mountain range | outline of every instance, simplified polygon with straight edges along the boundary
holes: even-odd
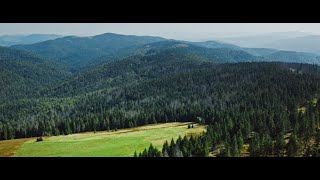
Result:
[[[320,54],[320,47],[319,49],[320,41],[320,36],[315,34],[300,32],[284,32],[280,33],[272,33],[250,36],[231,37],[225,38],[218,38],[219,42],[225,42],[238,45],[243,47],[254,48],[269,48],[288,51],[306,52],[311,53]]]
[[[165,47],[170,49],[170,46],[166,47],[166,43],[177,43],[186,44],[181,46],[186,46],[187,49],[192,49],[193,54],[196,52],[202,56],[214,57],[222,62],[223,61],[228,62],[255,61],[279,61],[290,62],[291,54],[298,58],[296,58],[291,62],[311,63],[318,63],[317,57],[318,55],[310,53],[310,54],[286,51],[283,53],[279,53],[280,50],[263,48],[245,48],[235,45],[223,43],[215,41],[199,42],[193,42],[170,40],[164,38],[148,36],[129,36],[110,33],[107,33],[96,36],[88,37],[80,37],[70,36],[28,45],[15,45],[10,47],[12,48],[27,51],[37,54],[47,59],[64,64],[71,70],[75,72],[89,65],[94,65],[99,64],[117,59],[122,59],[134,54],[143,54],[149,49],[157,49]],[[233,53],[242,55],[231,58]],[[227,58],[223,60],[222,56],[231,56]],[[163,42],[158,44],[151,45],[157,42]]]
[[[84,94],[107,88],[113,88],[125,84],[137,83],[154,77],[158,78],[172,73],[183,72],[187,72],[196,67],[211,64],[254,62],[278,62],[320,64],[320,59],[317,54],[300,52],[261,48],[245,48],[235,45],[218,42],[216,41],[194,42],[171,40],[159,37],[145,36],[131,36],[109,33],[88,37],[80,37],[70,36],[27,45],[16,45],[9,47],[2,47],[0,53],[2,74],[1,72],[2,85],[1,96],[5,97],[2,102],[11,98],[15,98],[19,95],[26,97],[32,97],[38,95],[44,95],[47,97],[65,97]]]
[[[10,46],[20,44],[31,44],[55,39],[63,37],[64,36],[52,34],[32,34],[30,35],[10,35],[0,36],[0,46]]]
[[[107,33],[96,36],[88,37],[69,36],[31,44],[21,44],[0,48],[0,140],[27,137],[58,135],[99,130],[113,130],[154,123],[193,121],[198,123],[201,118],[203,124],[219,126],[216,134],[211,137],[233,144],[236,137],[246,136],[255,131],[260,132],[263,139],[267,133],[269,139],[276,139],[280,130],[284,131],[292,128],[287,117],[291,117],[299,106],[313,98],[317,98],[318,90],[320,86],[320,59],[317,54],[305,52],[285,51],[274,48],[249,48],[216,41],[198,42],[181,41],[149,36],[136,36]],[[299,121],[292,120],[292,126],[307,127],[294,124]],[[225,134],[232,134],[231,138]]]

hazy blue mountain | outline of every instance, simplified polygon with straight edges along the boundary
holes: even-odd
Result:
[[[272,46],[272,45],[276,44],[279,40],[288,39],[294,38],[308,36],[312,33],[308,33],[296,31],[292,31],[290,32],[277,32],[261,34],[260,35],[248,36],[231,37],[225,38],[218,38],[217,36],[217,39],[227,43],[229,43],[237,45],[244,47],[257,48],[268,48],[277,49],[276,47]]]
[[[159,37],[124,35],[109,33],[99,35],[90,37],[79,37],[71,36],[29,45],[18,45],[12,46],[13,48],[20,49],[32,52],[54,61],[61,62],[67,65],[72,70],[76,72],[80,70],[90,69],[95,66],[110,62],[124,59],[134,55],[142,56],[146,55],[146,53],[163,51],[165,49],[169,49],[175,53],[184,53],[190,56],[196,56],[199,60],[210,61],[216,63],[256,62],[263,61],[297,62],[310,63],[314,63],[319,64],[317,59],[314,57],[317,55],[292,52],[282,52],[276,49],[258,48],[246,48],[231,44],[216,41],[194,42],[170,40]],[[283,37],[282,33],[273,36]]]
[[[224,48],[237,49],[241,49],[241,47],[236,45],[230,44],[214,41],[206,41],[204,42],[191,42],[191,44],[192,44],[203,47],[210,48]]]
[[[257,56],[267,55],[275,52],[279,50],[274,49],[260,48],[246,48],[231,44],[223,43],[224,42],[212,41],[207,41],[205,42],[193,42],[192,44],[203,47],[210,48],[226,48],[236,50],[241,50],[251,54]]]
[[[294,51],[303,52],[307,52],[320,54],[320,36],[312,35],[309,36],[299,37],[294,38],[282,39],[275,42],[265,44],[264,46],[267,47],[272,47],[276,49]]]
[[[152,43],[161,41],[186,43],[186,44],[200,47],[204,47],[208,49],[213,49],[222,48],[225,50],[215,50],[211,52],[211,56],[221,58],[222,53],[233,52],[236,50],[242,50],[251,54],[258,55],[263,55],[266,53],[260,53],[260,49],[251,50],[234,45],[222,43],[214,41],[200,42],[193,42],[169,40],[163,38],[147,36],[130,36],[108,33],[91,37],[75,37],[71,36],[58,39],[30,45],[19,45],[13,46],[13,48],[26,50],[43,56],[44,57],[56,60],[64,63],[74,69],[83,68],[91,64],[95,65],[116,59],[120,59],[125,58],[133,54],[142,54],[148,49],[150,49]],[[167,43],[160,44],[156,44],[157,48],[168,46]],[[234,60],[235,56],[227,61],[236,62],[239,60]],[[220,55],[212,55],[217,52]]]
[[[320,54],[320,36],[314,35],[309,34],[311,33],[297,32],[284,32],[280,33],[271,33],[253,36],[239,37],[235,37],[219,39],[224,42],[229,43],[235,44],[244,47],[249,47],[241,49],[254,55],[265,55],[270,54],[268,53],[273,51],[267,50],[267,54],[260,54],[264,52],[260,48],[268,48],[276,50],[289,51],[306,52],[311,53]],[[251,48],[255,48],[254,52]],[[257,54],[257,50],[259,51]]]
[[[261,48],[241,48],[241,50],[242,50],[253,55],[258,56],[262,56],[271,54],[280,51],[275,49]]]
[[[203,60],[210,61],[216,63],[225,63],[248,62],[258,62],[262,61],[269,62],[284,62],[301,63],[316,64],[320,64],[319,58],[318,54],[301,52],[289,51],[284,51],[272,49],[258,48],[244,48],[231,45],[224,44],[224,48],[205,48],[197,46],[185,44],[185,45],[182,44],[174,46],[181,47],[178,51],[184,51],[183,53],[191,55],[195,55]],[[155,44],[163,43],[162,44],[166,42],[160,42]]]
[[[30,44],[51,40],[58,38],[63,37],[63,36],[52,34],[33,34],[29,35],[10,35],[0,36],[0,46],[10,46],[20,44]]]
[[[99,57],[103,56],[107,56],[111,54],[117,54],[116,52],[122,49],[126,49],[132,47],[155,42],[165,40],[164,38],[147,36],[122,35],[110,33],[107,33],[99,35],[90,37],[80,37],[70,36],[53,40],[43,42],[29,45],[19,45],[13,46],[13,48],[30,51],[31,52],[36,53],[44,57],[60,61],[75,69],[82,65],[89,64],[93,60]]]

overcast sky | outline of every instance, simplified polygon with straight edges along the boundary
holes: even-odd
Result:
[[[225,36],[237,36],[258,34],[262,33],[295,31],[308,32],[316,34],[320,34],[320,23],[0,23],[0,35],[27,34],[54,34],[65,35],[88,36],[110,32],[114,33],[136,35],[149,35],[175,39],[194,40],[201,40],[215,38]]]

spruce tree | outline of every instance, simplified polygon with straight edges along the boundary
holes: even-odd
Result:
[[[230,145],[228,143],[224,143],[224,147],[218,156],[223,157],[231,157]]]
[[[165,153],[165,151],[167,155],[168,154],[169,148],[168,142],[167,139],[163,145],[162,152],[163,156]]]
[[[138,157],[137,154],[136,150],[134,153],[134,157]]]
[[[292,157],[294,157],[298,155],[299,146],[298,144],[297,137],[293,134],[292,134],[287,145],[287,156]]]
[[[163,150],[162,153],[162,157],[170,157],[167,150]]]
[[[173,151],[173,156],[171,157],[183,157],[183,154],[178,145],[179,144],[176,144]]]
[[[237,157],[239,155],[239,151],[237,139],[236,135],[234,135],[232,141],[231,155],[234,157]]]
[[[174,139],[172,137],[171,142],[169,148],[169,149],[168,153],[170,157],[173,157],[175,145]]]
[[[276,138],[275,146],[275,150],[278,156],[282,156],[282,153],[285,147],[285,143],[283,133],[279,133],[277,137]]]

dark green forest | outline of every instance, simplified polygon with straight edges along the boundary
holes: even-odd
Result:
[[[161,151],[151,146],[143,152],[136,152],[135,156],[146,157],[188,157],[209,156],[213,152],[218,152],[216,156],[239,156],[245,144],[249,144],[249,156],[276,156],[319,155],[319,114],[320,66],[313,64],[302,64],[309,59],[312,63],[316,62],[314,55],[261,49],[251,49],[246,52],[236,47],[230,48],[226,45],[216,48],[217,44],[201,44],[172,41],[159,41],[163,39],[146,37],[144,41],[136,45],[137,37],[127,40],[131,45],[121,50],[121,43],[104,54],[92,52],[95,56],[82,52],[87,55],[77,58],[79,48],[87,48],[86,41],[80,38],[75,40],[76,46],[66,45],[71,52],[57,58],[59,43],[75,38],[67,37],[31,45],[14,46],[17,50],[10,48],[0,48],[0,140],[19,138],[70,134],[81,132],[110,130],[134,127],[149,124],[171,122],[192,122],[208,125],[207,132],[199,137],[181,137],[176,141],[166,142]],[[85,61],[90,57],[98,58],[96,63]],[[89,40],[97,47],[100,42],[93,38]],[[80,68],[83,61],[87,63],[87,68]],[[111,40],[109,45],[113,44],[116,40]],[[96,37],[100,40],[107,37]],[[260,52],[265,55],[257,56]]]

